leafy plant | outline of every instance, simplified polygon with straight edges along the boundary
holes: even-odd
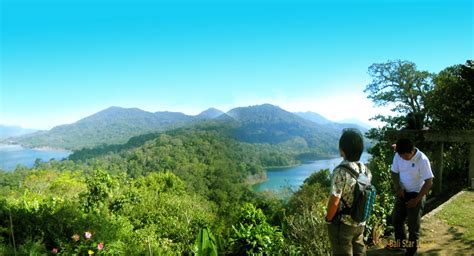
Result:
[[[266,217],[260,209],[256,209],[251,203],[245,203],[240,209],[238,213],[238,226],[232,225],[232,232],[229,241],[231,253],[240,255],[247,254],[261,255],[265,254],[269,255],[273,254],[277,254],[281,252],[283,245],[283,234],[275,227],[273,227],[266,222]]]
[[[329,170],[325,169],[314,173],[305,180],[300,190],[296,191],[289,200],[283,223],[283,231],[287,240],[286,253],[291,254],[316,255],[330,255],[331,250],[327,230],[327,225],[325,220],[327,197],[330,185]]]
[[[219,255],[220,248],[218,240],[215,237],[212,233],[208,227],[201,229],[201,230],[198,235],[195,242],[195,249],[194,251],[195,255],[200,256],[215,256]]]

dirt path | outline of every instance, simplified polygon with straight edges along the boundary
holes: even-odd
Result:
[[[449,225],[435,215],[422,219],[422,232],[421,245],[418,251],[421,254],[456,255],[462,254],[467,255],[474,255],[474,240],[470,244],[460,239],[460,238],[465,231],[465,228]]]
[[[465,228],[448,224],[436,214],[444,207],[453,207],[450,200],[423,217],[422,222],[422,226],[421,237],[418,252],[417,250],[418,255],[474,255],[474,241],[466,241],[461,239],[461,237],[466,230]],[[404,252],[396,252],[383,249],[389,239],[385,239],[377,246],[373,247],[368,250],[368,255],[404,255]],[[470,197],[474,199],[474,191],[467,192]],[[456,201],[456,196],[452,198]]]

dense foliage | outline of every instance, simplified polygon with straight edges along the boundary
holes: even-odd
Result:
[[[324,218],[330,182],[329,169],[316,172],[305,180],[303,185],[284,201],[271,194],[253,192],[249,185],[265,179],[265,167],[297,164],[299,159],[312,158],[329,154],[338,144],[331,145],[334,135],[315,129],[304,120],[271,105],[233,110],[221,120],[207,121],[188,127],[136,136],[124,144],[108,145],[76,151],[68,161],[38,161],[31,170],[20,166],[14,172],[0,172],[0,254],[48,254],[81,255],[91,254],[148,255],[185,254],[210,255],[234,254],[257,255],[329,255],[330,249]],[[391,189],[390,166],[394,153],[385,137],[387,129],[403,127],[404,114],[416,112],[425,115],[425,124],[435,129],[472,129],[472,94],[473,72],[472,62],[447,68],[435,76],[416,69],[414,63],[397,61],[383,64],[375,64],[370,68],[374,79],[367,90],[377,104],[393,104],[399,116],[378,118],[387,122],[387,126],[369,131],[368,136],[378,142],[369,150],[372,155],[369,165],[378,194],[372,215],[367,223],[365,236],[367,242],[378,242],[379,238],[390,230],[390,217],[393,207],[394,195]],[[467,163],[464,144],[445,144],[445,175],[465,183]],[[322,137],[311,136],[317,132],[322,132]],[[384,82],[383,74],[390,80]]]
[[[126,146],[115,151],[102,152],[94,157],[83,157],[75,161],[51,161],[44,163],[39,162],[30,170],[20,167],[12,173],[0,173],[1,191],[2,197],[0,215],[2,227],[12,226],[12,230],[5,228],[0,229],[1,242],[8,247],[3,247],[4,253],[12,253],[15,248],[20,252],[36,251],[40,253],[55,252],[64,254],[94,252],[99,253],[140,254],[160,254],[174,252],[191,253],[194,249],[195,238],[202,228],[209,227],[220,237],[229,238],[229,247],[238,250],[238,237],[245,234],[239,228],[247,229],[252,227],[240,226],[242,214],[239,210],[246,202],[265,203],[256,197],[247,184],[265,179],[263,165],[294,164],[294,156],[269,146],[240,143],[217,131],[207,131],[192,129],[182,129],[164,134],[156,134],[137,147]],[[254,231],[256,240],[262,233],[272,237],[277,234],[277,228],[267,223],[261,210],[255,209],[261,225]],[[279,234],[274,238],[276,245],[269,245],[264,238],[259,252],[281,250],[283,235]],[[92,234],[91,238],[84,238],[86,232]]]
[[[465,130],[474,129],[474,104],[473,100],[474,90],[474,61],[467,61],[465,65],[454,65],[443,70],[435,76],[434,81],[435,86],[433,90],[429,92],[426,107],[431,118],[431,126],[435,129],[463,129]]]
[[[325,219],[327,199],[329,193],[330,183],[329,170],[327,169],[314,173],[306,179],[300,189],[292,195],[288,202],[285,216],[283,220],[284,233],[288,237],[287,242],[292,251],[300,252],[306,255],[330,255],[331,250],[328,237]]]

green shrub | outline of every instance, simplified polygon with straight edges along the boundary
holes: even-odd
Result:
[[[240,209],[238,213],[238,224],[232,226],[232,231],[229,240],[230,250],[232,254],[243,255],[267,255],[278,254],[282,252],[283,244],[283,235],[277,228],[270,225],[266,222],[266,217],[261,210],[256,208],[251,203],[245,203]]]
[[[306,179],[302,186],[289,200],[287,212],[283,224],[284,228],[283,230],[288,244],[286,247],[286,254],[292,254],[315,255],[329,255],[331,251],[327,230],[327,225],[325,221],[326,207],[327,200],[329,193],[330,180],[329,175],[329,169],[314,173]]]
[[[364,237],[367,242],[377,244],[381,236],[385,234],[389,225],[387,224],[391,223],[391,217],[394,206],[395,200],[394,192],[392,188],[392,182],[390,166],[393,154],[389,146],[387,144],[386,147],[380,146],[373,150],[378,150],[369,161],[369,168],[373,176],[372,183],[377,188],[377,195],[373,209],[373,211],[366,224]]]

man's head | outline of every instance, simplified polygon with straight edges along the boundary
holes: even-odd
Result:
[[[396,150],[400,157],[404,159],[405,160],[409,160],[413,157],[415,150],[414,144],[413,143],[410,139],[402,138],[403,139],[399,139],[396,144]]]
[[[344,129],[339,141],[339,148],[344,154],[344,158],[347,160],[352,162],[361,160],[360,159],[360,157],[363,151],[363,137],[360,131],[356,129]]]

